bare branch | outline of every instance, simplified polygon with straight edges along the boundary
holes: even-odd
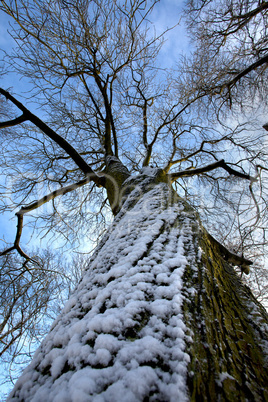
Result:
[[[223,84],[222,88],[226,87],[230,88],[236,84],[240,79],[259,67],[264,64],[268,64],[268,54],[258,60],[254,63],[253,63],[243,70],[238,74],[229,82],[225,84]]]
[[[23,215],[19,215],[17,212],[17,230],[15,239],[14,244],[13,246],[7,249],[0,253],[0,256],[3,256],[8,254],[14,250],[16,250],[26,261],[32,261],[36,263],[38,263],[36,261],[31,258],[22,250],[20,246],[20,242],[23,226]]]
[[[235,265],[240,267],[242,272],[246,273],[244,274],[249,274],[249,266],[254,264],[253,263],[252,261],[247,259],[242,256],[238,256],[238,255],[233,253],[215,239],[212,235],[208,234],[208,236],[212,242],[214,242],[217,244],[224,259],[230,263],[230,264]]]
[[[21,208],[16,214],[18,219],[17,226],[17,230],[14,245],[0,253],[0,256],[4,256],[14,250],[17,250],[20,255],[27,260],[33,260],[20,248],[20,241],[22,233],[23,225],[23,217],[25,214],[38,208],[51,200],[55,199],[58,196],[66,194],[77,189],[78,188],[83,186],[91,181],[90,175],[88,175],[87,178],[82,180],[78,182],[59,189],[54,191],[29,205]]]
[[[54,191],[47,195],[43,197],[39,200],[27,206],[21,208],[17,215],[23,215],[43,205],[51,200],[56,198],[57,196],[64,195],[68,193],[77,189],[78,188],[83,186],[91,181],[91,178],[89,174],[86,178],[78,182],[59,189]]]
[[[0,122],[0,129],[3,128],[11,127],[17,125],[18,125],[26,121],[27,121],[27,119],[23,113],[21,116],[12,120],[11,120],[4,122]]]
[[[221,160],[201,168],[191,169],[169,174],[169,178],[170,177],[172,182],[177,179],[181,177],[184,177],[197,175],[205,173],[213,170],[218,168],[222,168],[228,172],[230,174],[244,179],[249,180],[253,182],[258,180],[256,178],[249,175],[236,170],[227,165],[224,160]]]
[[[91,168],[76,150],[63,138],[48,126],[44,122],[31,112],[8,92],[1,88],[0,89],[0,93],[3,95],[15,105],[23,112],[24,117],[24,121],[27,120],[31,121],[34,125],[44,132],[47,136],[57,143],[73,160],[82,171],[83,173],[87,175],[89,174],[92,181],[94,181],[97,185],[101,185],[102,181],[100,178]]]

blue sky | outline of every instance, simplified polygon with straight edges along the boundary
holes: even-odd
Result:
[[[165,67],[170,66],[178,58],[179,54],[189,52],[189,40],[186,34],[183,22],[180,18],[181,11],[184,4],[184,0],[161,0],[156,6],[151,15],[150,20],[155,26],[156,32],[159,35],[163,30],[176,25],[180,20],[180,24],[170,31],[165,35],[166,41],[161,53],[162,60]],[[7,32],[10,27],[10,23],[12,20],[7,15],[0,11],[0,49],[4,50],[8,52],[14,47],[15,42]],[[25,79],[22,79],[14,74],[10,74],[1,79],[0,77],[0,83],[4,88],[13,87],[13,91],[19,94],[27,90],[27,83]],[[3,52],[0,52],[0,59],[3,60]]]
[[[166,41],[161,51],[160,56],[162,62],[163,68],[170,66],[178,57],[182,52],[185,53],[189,50],[189,42],[185,32],[184,26],[181,20],[180,24],[166,34]],[[161,0],[161,2],[157,4],[149,20],[155,25],[156,34],[160,34],[164,30],[177,24],[180,19],[180,15],[184,2],[181,0],[177,1],[173,0]],[[0,77],[0,85],[5,89],[12,88],[12,92],[33,111],[35,107],[31,102],[25,102],[23,95],[27,90],[29,85],[25,78],[21,78],[17,75],[8,73]],[[8,33],[10,26],[11,19],[1,11],[0,14],[0,50],[0,59],[3,60],[4,55],[3,51],[9,52],[14,47],[15,42]],[[0,216],[0,239],[2,239],[4,234],[6,241],[12,242],[14,238],[16,230],[16,219],[13,214],[5,214],[5,216]],[[41,117],[39,109],[36,113]],[[25,229],[23,233],[25,236]]]

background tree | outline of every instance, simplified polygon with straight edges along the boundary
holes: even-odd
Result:
[[[32,262],[27,265],[22,266],[21,262],[18,256],[9,254],[2,258],[1,271],[1,315],[2,319],[1,326],[1,348],[0,355],[8,362],[10,358],[14,361],[21,351],[27,341],[38,342],[38,338],[43,338],[46,329],[41,327],[40,322],[44,313],[48,307],[49,303],[53,303],[53,299],[58,299],[60,294],[60,286],[57,281],[57,271],[53,272],[51,269],[47,269],[51,264],[51,257],[47,251],[42,259],[40,251],[38,259],[39,264]]]
[[[246,392],[265,398],[265,375],[258,372],[258,366],[264,362],[262,344],[266,338],[265,327],[253,328],[249,319],[254,314],[245,298],[254,304],[259,323],[267,321],[265,313],[237,279],[230,266],[220,260],[219,254],[244,272],[248,272],[250,252],[249,244],[241,246],[241,238],[259,241],[265,220],[265,183],[261,181],[267,150],[258,144],[264,140],[264,129],[248,130],[257,122],[223,122],[211,70],[205,71],[203,57],[195,55],[193,64],[200,77],[184,63],[166,75],[158,66],[162,35],[157,38],[146,22],[156,2],[150,4],[144,1],[105,1],[68,1],[2,2],[0,8],[15,20],[13,35],[19,47],[7,60],[12,68],[33,82],[31,94],[46,112],[42,120],[8,91],[1,89],[2,102],[12,103],[22,114],[7,117],[0,124],[5,155],[3,167],[19,180],[4,185],[12,195],[3,205],[3,211],[19,207],[17,233],[14,244],[2,251],[3,256],[16,251],[28,264],[31,259],[20,245],[23,218],[41,205],[43,209],[33,222],[46,232],[55,231],[73,244],[91,228],[96,240],[96,229],[104,230],[108,203],[116,219],[111,238],[126,224],[130,228],[132,224],[135,243],[140,230],[149,224],[150,211],[163,214],[163,223],[152,221],[158,237],[162,234],[170,240],[161,239],[178,251],[173,257],[161,252],[155,261],[170,276],[176,263],[178,269],[188,267],[179,248],[181,237],[176,228],[197,234],[189,239],[189,247],[183,242],[192,269],[183,276],[176,271],[183,283],[171,291],[171,301],[182,288],[187,293],[192,288],[193,308],[188,300],[170,308],[167,323],[162,319],[156,324],[171,326],[176,321],[184,334],[178,338],[168,330],[162,357],[152,352],[148,358],[144,375],[151,368],[161,369],[162,390],[157,389],[157,381],[152,380],[152,388],[141,391],[140,398],[153,394],[171,396],[174,378],[185,380],[186,362],[190,360],[191,368],[188,372],[188,386],[193,396],[222,394],[229,397],[230,381],[239,396]],[[61,345],[50,343],[50,335],[27,373],[37,372],[41,382],[47,377],[49,382],[84,367],[82,350],[75,362],[65,356],[71,353],[68,342]],[[180,211],[174,204],[175,197],[168,184],[174,183],[180,194],[195,205],[200,205],[209,225],[209,216],[216,232],[219,227],[229,249],[234,248],[238,255],[220,244],[199,226],[194,226],[195,214],[189,211],[189,223],[178,224]],[[228,339],[232,356],[236,356],[234,349],[242,328],[247,327],[249,334],[245,345],[253,344],[257,357],[241,360],[211,353],[216,341],[206,338],[211,326],[205,315],[218,321],[221,338],[217,342],[220,351]],[[149,334],[142,329],[151,324],[150,314],[154,316],[152,308],[136,305],[131,316],[115,333],[117,337],[123,336],[127,346]],[[90,307],[82,301],[78,290],[66,309],[64,318],[60,317],[51,336],[56,339],[71,316],[73,325],[79,317],[82,327],[88,323],[84,319]],[[121,267],[124,261],[124,250],[119,246],[117,256],[113,254],[106,236],[99,249],[106,250],[107,257],[102,257],[99,269]],[[156,206],[162,196],[160,211],[153,206],[139,219],[123,221],[133,207],[139,205],[143,212],[150,203],[148,194],[155,198]],[[111,365],[107,351],[96,352],[89,364],[95,369]],[[180,371],[169,365],[170,354],[180,340],[184,363],[180,360]],[[134,245],[145,252],[137,259],[149,258],[150,251],[157,252],[151,232],[149,239]],[[94,349],[97,333],[114,334],[112,329],[99,324],[92,332],[84,345]],[[112,292],[110,302],[96,302],[96,313],[108,318],[113,306]],[[185,328],[177,322],[177,314],[182,314],[194,336],[184,344]],[[230,310],[230,301],[223,293],[230,288],[230,298],[237,287],[242,295]],[[144,301],[154,301],[154,279],[149,279],[149,296],[142,289]],[[209,300],[211,291],[217,302],[213,308],[203,301],[201,288]],[[241,315],[240,324],[226,325],[227,316]],[[109,274],[103,281],[104,289],[117,278]],[[198,374],[198,366],[200,361],[213,361],[213,368],[200,363],[202,380]],[[161,208],[170,206],[174,209],[169,219]],[[98,271],[96,277],[83,280],[98,287]],[[123,182],[138,186],[136,193],[124,187]],[[130,175],[143,169],[143,174],[131,182]],[[239,374],[240,363],[248,368],[244,377]],[[197,254],[198,247],[206,250],[204,260]],[[210,345],[204,356],[198,345]],[[227,223],[223,232],[223,221],[230,214],[232,223]],[[136,268],[135,262],[130,251],[126,257]],[[127,291],[120,299],[131,302]],[[157,194],[148,184],[159,185]],[[230,238],[240,239],[230,248]],[[170,380],[163,380],[166,372],[172,373]],[[57,363],[52,367],[51,357],[54,353]],[[93,391],[99,393],[108,386],[104,380],[101,390]],[[161,303],[169,298],[163,291]],[[63,350],[64,356],[56,353],[54,348]],[[204,273],[204,267],[211,270],[207,277]],[[179,396],[187,393],[182,385]],[[131,251],[132,244],[127,243],[125,249]],[[217,296],[217,285],[223,291]],[[207,257],[212,253],[213,265]],[[163,314],[156,307],[156,316]],[[156,167],[155,171],[148,169],[148,165]],[[22,385],[24,397],[29,396]],[[160,289],[167,281],[162,278]],[[260,383],[253,381],[252,372]],[[30,379],[25,386],[33,387]],[[171,223],[176,221],[173,233]],[[199,278],[193,272],[200,270]],[[250,377],[253,386],[247,386]],[[222,306],[224,312],[217,317]],[[133,236],[127,231],[129,241]],[[202,205],[202,194],[206,202]],[[221,281],[222,274],[227,280]],[[116,342],[113,338],[112,349]]]
[[[245,156],[248,162],[254,160],[257,155],[251,151],[259,144],[261,158],[254,161],[256,173],[262,175],[262,192],[253,195],[251,185],[248,191],[241,195],[240,202],[236,203],[231,221],[226,218],[227,225],[231,227],[236,226],[236,242],[233,246],[235,251],[242,253],[252,248],[254,243],[254,253],[255,267],[247,281],[263,301],[267,300],[267,265],[265,261],[267,242],[267,221],[261,219],[261,210],[267,210],[267,199],[265,195],[267,187],[267,165],[265,161],[267,152],[267,133],[259,131],[261,125],[267,131],[267,68],[268,62],[267,27],[268,3],[255,1],[193,1],[189,0],[185,9],[185,13],[191,38],[195,44],[195,50],[192,56],[185,60],[185,79],[190,81],[193,88],[198,88],[205,94],[197,106],[197,111],[213,110],[220,124],[224,126],[226,121],[237,121],[238,116],[246,124],[255,121],[248,129],[256,132],[250,137],[240,137],[238,144],[234,135],[229,146],[237,145],[241,150],[247,150]],[[259,230],[258,241],[252,234],[257,223]],[[252,197],[251,202],[248,197]]]
[[[7,248],[5,238],[1,239],[1,268],[0,281],[1,285],[0,298],[0,314],[1,318],[0,335],[1,385],[13,383],[20,373],[22,368],[31,361],[34,351],[44,336],[48,331],[51,324],[58,314],[69,296],[71,291],[80,278],[84,267],[83,259],[78,255],[66,258],[62,252],[57,251],[35,249],[26,253],[22,250],[20,243],[22,231],[23,215],[18,217],[17,235],[13,246]],[[13,112],[9,106],[1,102],[1,115],[7,117]],[[9,176],[8,170],[1,172],[7,174],[6,183],[15,185],[18,178]],[[8,190],[4,197],[9,196],[9,187],[5,187],[2,182],[2,190]],[[24,187],[25,195],[31,190]],[[35,208],[27,208],[28,213]],[[17,154],[15,148],[13,156]],[[23,195],[23,185],[21,191]]]
[[[2,371],[1,375],[3,383],[9,383],[17,378],[23,368],[31,361],[33,353],[57,316],[80,278],[83,270],[83,261],[79,258],[75,258],[67,263],[60,252],[51,252],[51,250],[36,250],[31,255],[30,259],[26,261],[17,254],[9,253],[1,257],[0,292],[0,311],[1,317],[0,336],[1,342],[0,355]]]
[[[254,101],[267,103],[267,84],[266,80],[268,59],[267,50],[267,21],[268,6],[267,2],[249,1],[239,1],[233,0],[228,2],[216,1],[194,1],[189,0],[186,9],[186,14],[192,39],[198,43],[194,57],[199,60],[199,74],[191,73],[197,78],[198,74],[203,81],[210,85],[211,95],[218,101],[218,105],[224,104],[231,105],[236,102],[242,107],[250,107]],[[204,54],[200,48],[201,44],[206,46],[208,51]]]

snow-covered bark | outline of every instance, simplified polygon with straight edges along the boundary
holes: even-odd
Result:
[[[267,400],[268,395],[265,389],[268,380],[265,353],[267,349],[267,316],[248,290],[242,284],[231,266],[226,263],[219,254],[218,246],[202,227],[196,213],[170,189],[169,184],[154,177],[154,172],[147,169],[139,177],[126,179],[128,188],[125,192],[125,200],[112,225],[93,256],[80,283],[35,355],[31,364],[26,369],[9,397],[10,401],[66,402],[107,401],[111,402],[152,401],[223,400]]]

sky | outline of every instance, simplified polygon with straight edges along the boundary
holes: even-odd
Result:
[[[15,42],[8,33],[9,25],[10,18],[0,11],[0,62],[1,64],[4,56],[3,50],[7,52],[14,47]],[[6,213],[4,216],[0,213],[0,239],[4,238],[6,241],[11,242],[14,238],[16,231],[16,220],[14,214],[10,214]],[[23,92],[24,88],[24,84],[19,78],[16,74],[8,74],[4,73],[2,77],[0,77],[0,86],[7,90],[11,87],[16,93]]]

